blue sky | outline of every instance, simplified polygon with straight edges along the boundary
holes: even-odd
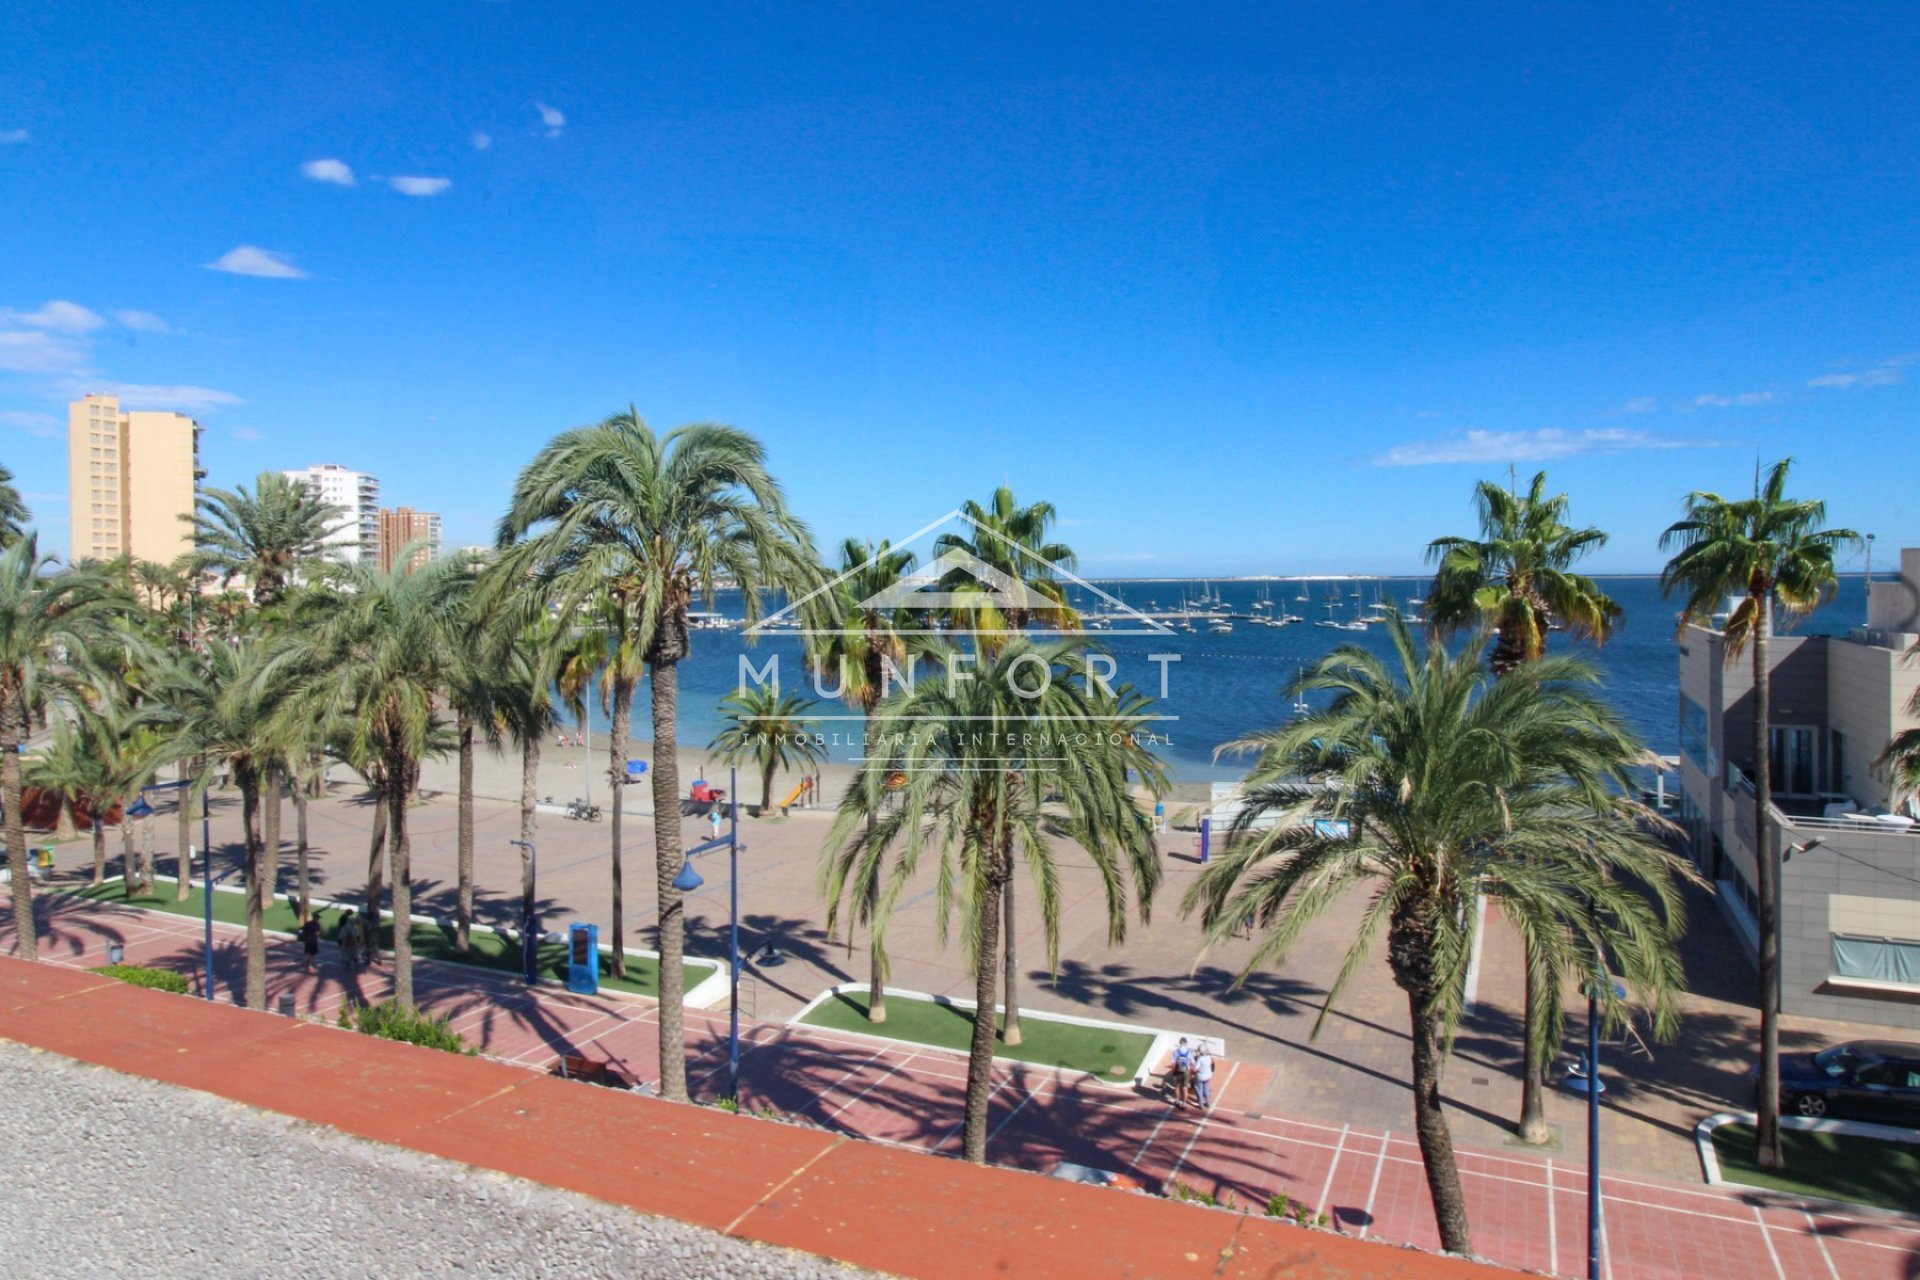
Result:
[[[819,539],[903,534],[1001,483],[1056,504],[1088,573],[1410,571],[1429,537],[1468,530],[1473,481],[1541,465],[1613,539],[1596,569],[1657,568],[1656,538],[1688,489],[1750,485],[1755,457],[1798,456],[1797,490],[1828,497],[1832,520],[1879,534],[1881,548],[1920,542],[1911,490],[1920,353],[1920,19],[1911,5],[654,6],[431,0],[401,5],[13,5],[0,12],[0,449],[57,548],[66,544],[64,400],[88,387],[201,417],[212,484],[326,460],[377,473],[388,501],[442,511],[450,542],[487,541],[515,471],[552,433],[635,404],[654,425],[724,419],[754,431]]]

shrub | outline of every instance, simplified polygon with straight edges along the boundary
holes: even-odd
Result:
[[[179,994],[188,994],[190,987],[189,980],[185,975],[171,970],[154,967],[126,964],[101,966],[97,971],[104,975],[136,986]]]
[[[722,1097],[716,1101],[715,1106],[724,1111],[734,1114],[739,1114],[741,1108],[739,1101],[736,1097]]]
[[[1293,1202],[1286,1192],[1278,1192],[1267,1200],[1265,1211],[1267,1216],[1284,1219],[1304,1226],[1325,1227],[1329,1220],[1326,1214],[1312,1212],[1305,1203]]]
[[[451,1028],[446,1017],[434,1017],[393,1002],[377,1005],[347,1004],[340,1010],[339,1025],[369,1035],[451,1052],[475,1055],[478,1049],[467,1045],[463,1038]]]

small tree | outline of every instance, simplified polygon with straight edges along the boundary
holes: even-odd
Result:
[[[782,692],[776,685],[755,684],[740,689],[720,701],[722,730],[708,745],[728,765],[750,764],[758,773],[761,785],[760,817],[770,817],[773,805],[773,780],[778,771],[802,767],[816,767],[826,758],[815,728],[817,723],[806,715],[815,704],[791,691]]]

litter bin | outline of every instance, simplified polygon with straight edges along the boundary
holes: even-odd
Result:
[[[568,988],[570,992],[587,995],[597,994],[599,973],[596,924],[574,923],[569,927],[568,942]]]
[[[33,852],[40,866],[44,869],[52,869],[53,859],[54,850],[52,846],[42,846]]]

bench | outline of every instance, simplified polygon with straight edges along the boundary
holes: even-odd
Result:
[[[556,1077],[577,1080],[606,1087],[640,1091],[642,1085],[639,1079],[608,1061],[574,1054],[561,1054],[549,1072]]]

